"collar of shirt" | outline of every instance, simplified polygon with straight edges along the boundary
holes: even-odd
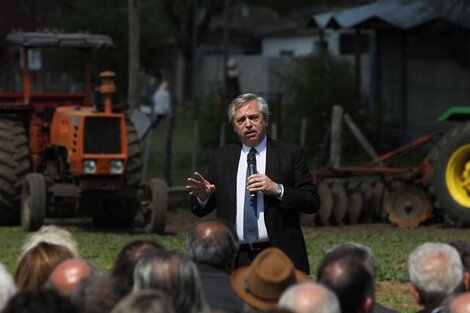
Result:
[[[267,137],[266,135],[263,140],[256,146],[254,147],[256,150],[258,155],[262,154],[266,151]],[[244,154],[248,154],[251,148],[251,147],[248,146],[244,144],[242,144],[242,151]]]

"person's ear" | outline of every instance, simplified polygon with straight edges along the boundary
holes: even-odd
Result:
[[[464,271],[464,277],[463,281],[464,285],[464,291],[469,291],[470,289],[470,273],[468,271]]]
[[[410,283],[408,284],[410,293],[415,300],[417,304],[421,305],[422,304],[421,297],[418,290],[417,289],[414,284]]]
[[[364,302],[362,306],[362,309],[364,313],[367,313],[372,312],[373,305],[374,301],[372,297],[367,297]]]

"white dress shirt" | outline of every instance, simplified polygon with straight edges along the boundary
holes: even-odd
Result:
[[[237,179],[236,206],[237,210],[236,217],[236,230],[241,242],[245,242],[243,238],[244,205],[245,201],[246,178],[247,168],[247,155],[251,148],[243,144],[238,166]],[[269,241],[264,218],[264,194],[258,191],[257,200],[258,233],[258,240],[255,242]],[[257,150],[256,157],[257,172],[261,174],[265,174],[266,164],[266,147],[267,137],[265,136],[261,143],[254,148]]]

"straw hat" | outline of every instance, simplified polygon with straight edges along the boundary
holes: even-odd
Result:
[[[293,264],[289,257],[279,249],[271,247],[264,250],[257,255],[250,266],[241,267],[234,271],[231,276],[231,283],[234,290],[244,301],[257,309],[264,311],[271,307],[276,305],[283,292],[290,286],[299,282],[303,282],[309,279],[305,273],[295,269]]]

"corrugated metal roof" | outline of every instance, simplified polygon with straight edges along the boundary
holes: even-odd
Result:
[[[441,20],[466,28],[470,28],[470,1],[462,0],[380,0],[374,3],[359,6],[339,11],[334,11],[313,15],[313,26],[321,28],[352,28],[357,27],[372,28],[387,27],[404,29],[404,30],[413,28],[432,21]]]
[[[7,35],[6,40],[15,44],[28,47],[47,47],[56,46],[70,48],[111,48],[115,46],[112,40],[109,36],[83,33],[69,33],[47,32],[13,32]]]

